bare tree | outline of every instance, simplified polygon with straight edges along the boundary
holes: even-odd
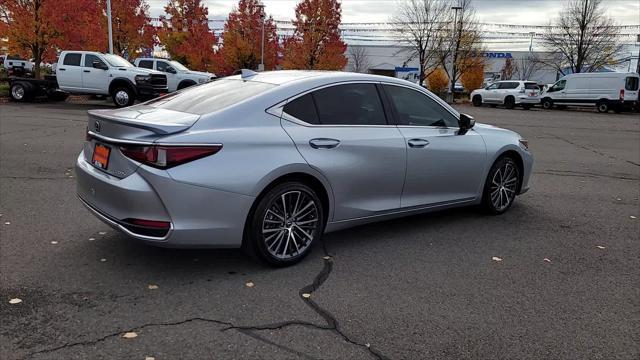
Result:
[[[516,72],[516,67],[518,66],[514,64],[511,58],[507,58],[505,61],[503,68],[501,70],[501,80],[511,80]]]
[[[570,69],[573,73],[588,72],[596,70],[615,61],[622,48],[622,44],[617,39],[619,32],[612,19],[604,15],[604,10],[601,6],[601,0],[571,0],[565,7],[555,21],[555,27],[546,31],[543,37],[544,46],[549,50],[557,54],[547,63],[563,74],[565,69]]]
[[[520,80],[529,80],[536,72],[542,68],[543,64],[542,60],[536,55],[531,53],[526,56],[516,60],[514,73],[516,77]]]
[[[418,57],[419,67],[419,83],[422,84],[426,77],[434,71],[439,64],[440,57],[439,54],[446,36],[446,29],[449,18],[448,5],[447,1],[441,0],[408,0],[398,3],[396,14],[392,17],[391,21],[394,25],[394,31],[407,43],[411,45],[409,59]]]
[[[440,53],[440,60],[450,79],[450,93],[453,94],[455,84],[465,72],[478,68],[479,64],[484,62],[482,55],[484,51],[482,44],[482,38],[480,29],[471,0],[459,0],[457,5],[459,9],[457,14],[453,13],[454,9],[451,9],[449,17],[455,20],[455,33],[452,28],[448,30],[450,40]],[[447,66],[450,60],[451,66]]]
[[[362,73],[368,73],[371,66],[368,50],[363,46],[355,46],[351,45],[353,46],[349,46],[348,56],[350,65],[349,66],[349,71],[353,72]]]

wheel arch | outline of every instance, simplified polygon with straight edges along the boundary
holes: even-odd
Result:
[[[121,77],[113,79],[109,85],[109,90],[108,88],[109,95],[111,95],[115,88],[119,87],[120,86],[125,86],[131,89],[136,97],[137,95],[137,89],[134,83],[130,80],[126,78]]]
[[[181,83],[178,84],[176,89],[179,90],[183,89],[183,88],[195,85],[197,85],[197,82],[191,79],[185,79],[179,82]]]
[[[513,149],[506,149],[500,153],[494,160],[491,166],[501,159],[505,157],[509,157],[513,159],[518,167],[519,173],[519,180],[517,192],[520,193],[522,185],[522,181],[524,177],[524,161],[521,154],[517,151]]]

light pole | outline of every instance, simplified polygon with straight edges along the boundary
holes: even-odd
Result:
[[[533,40],[536,33],[534,32],[530,32],[530,43],[529,50],[530,54],[532,52],[533,44]]]
[[[264,58],[265,35],[264,31],[265,29],[265,11],[264,13],[265,6],[264,4],[260,4],[256,6],[260,9],[261,29],[261,63],[259,64],[258,71],[265,71]]]
[[[113,47],[112,30],[112,26],[111,5],[111,0],[107,0],[107,8],[108,28],[108,37],[109,53],[112,54],[113,52]]]
[[[458,10],[461,10],[463,8],[460,6],[453,6],[450,8],[454,10],[454,17],[453,32],[452,41],[453,43],[451,57],[452,58],[451,65],[451,69],[450,84],[448,94],[448,102],[454,102],[455,98],[454,94],[455,80],[455,64],[457,48],[456,42],[457,32],[457,16]]]

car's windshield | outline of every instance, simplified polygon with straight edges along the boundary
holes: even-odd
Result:
[[[109,54],[105,54],[103,55],[105,59],[111,66],[118,67],[133,67],[133,65],[129,62],[123,58],[117,55]]]
[[[188,71],[189,69],[184,66],[180,63],[176,61],[170,61],[170,64],[177,70],[184,71]]]

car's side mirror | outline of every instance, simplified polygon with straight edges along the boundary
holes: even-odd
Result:
[[[103,63],[97,60],[94,60],[92,63],[92,67],[97,69],[106,70],[109,68]]]
[[[170,66],[165,69],[167,73],[175,74],[178,72],[172,67]]]
[[[470,129],[472,129],[475,124],[475,122],[474,118],[469,115],[461,113],[460,116],[458,123],[459,121],[459,129],[460,129],[458,133],[459,135],[463,135],[467,133]]]

